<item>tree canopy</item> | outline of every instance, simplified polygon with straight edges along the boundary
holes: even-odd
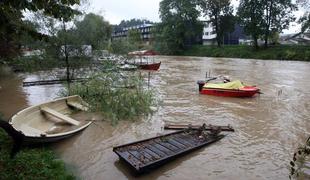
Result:
[[[36,12],[41,11],[44,15],[59,19],[66,21],[70,20],[74,15],[79,13],[78,11],[73,9],[71,6],[75,5],[80,3],[80,0],[54,0],[46,1],[12,0],[5,0],[0,2],[0,25],[1,23],[0,32],[0,59],[14,56],[17,54],[20,47],[20,37],[25,33],[29,33],[33,37],[37,39],[43,38],[45,36],[30,28],[23,20],[25,11]]]
[[[187,47],[192,45],[196,40],[201,38],[202,28],[202,23],[198,19],[200,12],[197,8],[199,2],[195,0],[194,1],[182,0],[164,0],[160,2],[160,17],[162,22],[158,24],[156,32],[157,48],[162,52],[168,54],[177,54],[184,50]]]
[[[298,5],[304,10],[304,14],[303,15],[298,21],[300,24],[301,22],[301,33],[303,33],[309,31],[310,33],[310,1],[306,0],[300,0],[296,2],[298,3]]]
[[[109,22],[105,21],[103,17],[102,16],[91,13],[85,15],[84,19],[81,21],[75,21],[76,30],[75,30],[78,37],[76,38],[80,38],[82,43],[84,44],[91,45],[95,49],[103,49],[107,48],[108,42],[111,38],[112,28]]]
[[[215,28],[216,36],[217,34],[216,38],[218,46],[222,46],[220,45],[223,44],[223,37],[226,32],[230,32],[233,31],[234,25],[234,16],[232,15],[233,9],[230,0],[202,0],[201,2],[201,6],[206,15],[209,17],[210,21]]]
[[[239,5],[237,14],[238,14],[240,24],[244,27],[245,33],[253,38],[255,48],[258,48],[258,41],[259,37],[263,34],[263,27],[261,27],[263,14],[263,8],[262,1],[256,0],[241,0]]]
[[[265,48],[268,44],[268,40],[271,34],[276,33],[276,32],[281,33],[283,29],[287,29],[289,25],[289,23],[295,20],[294,16],[292,15],[292,11],[296,10],[297,8],[292,2],[292,0],[261,0],[261,5],[262,3],[263,8],[262,8],[264,12],[262,18],[262,22],[261,27],[263,27],[264,31]]]

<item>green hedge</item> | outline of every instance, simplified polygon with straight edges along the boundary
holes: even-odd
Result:
[[[185,51],[182,55],[189,56],[213,57],[220,57],[237,58],[260,59],[286,60],[291,60],[310,61],[310,46],[303,46],[299,45],[293,46],[283,45],[271,46],[267,48],[263,48],[255,49],[251,46],[237,45],[227,45],[220,48],[216,46],[195,45],[191,48]]]

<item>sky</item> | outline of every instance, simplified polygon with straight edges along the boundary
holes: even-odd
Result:
[[[119,24],[123,20],[129,20],[134,18],[143,19],[147,19],[154,22],[160,22],[159,13],[159,4],[161,0],[89,0],[90,5],[88,11],[100,14],[108,21],[112,24]],[[301,26],[294,23],[292,23],[289,29],[282,32],[285,34],[294,33],[299,32]],[[232,0],[232,3],[236,9],[238,5],[238,0]],[[300,16],[303,13],[299,11],[294,13],[296,16]]]
[[[121,20],[129,20],[135,18],[141,19],[144,18],[155,22],[159,22],[160,21],[159,14],[159,4],[161,0],[90,0],[90,11],[94,12],[99,13],[104,16],[104,18],[110,22],[112,24],[116,24],[120,23]]]

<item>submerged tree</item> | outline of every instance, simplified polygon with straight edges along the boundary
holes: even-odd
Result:
[[[201,37],[202,29],[202,23],[198,19],[200,12],[197,8],[198,2],[197,0],[192,1],[184,0],[164,0],[160,2],[160,7],[159,11],[162,22],[158,24],[155,33],[157,44],[157,48],[162,52],[168,54],[177,54],[184,50],[185,48],[194,44],[198,37]]]
[[[309,173],[308,175],[304,172],[308,167],[306,162],[309,162],[310,160],[310,156],[309,158],[310,152],[310,138],[309,136],[305,144],[299,147],[298,146],[297,152],[294,153],[292,161],[290,161],[290,173],[289,178],[292,179],[308,179],[310,175]]]
[[[234,16],[232,15],[233,9],[230,0],[202,0],[200,4],[202,8],[205,13],[210,19],[210,21],[214,27],[215,28],[217,45],[220,47],[223,43],[223,37],[226,32],[230,32],[233,31],[234,25]]]

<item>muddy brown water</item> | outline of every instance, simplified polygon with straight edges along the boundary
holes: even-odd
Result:
[[[96,122],[78,135],[53,145],[53,148],[67,164],[74,173],[82,179],[195,179],[288,179],[289,171],[289,163],[296,148],[303,143],[310,134],[310,62],[273,61],[238,59],[182,57],[159,57],[162,62],[160,71],[151,74],[151,86],[156,89],[161,102],[157,112],[153,116],[134,122],[122,122],[113,128],[107,121]],[[231,133],[219,142],[191,153],[175,160],[145,175],[137,177],[133,175],[126,165],[120,161],[117,155],[112,152],[112,147],[138,140],[169,132],[162,129],[164,122],[198,124],[203,123],[219,125],[232,125],[237,132]],[[42,74],[29,74],[15,75],[10,74],[0,76],[0,111],[8,118],[22,108],[58,97],[56,93],[61,87],[60,85],[28,87],[20,87],[23,79],[29,80],[41,78]],[[233,98],[199,95],[196,81],[204,78],[207,71],[214,75],[228,75],[234,79],[239,79],[250,84],[256,84],[264,94],[249,98]]]

